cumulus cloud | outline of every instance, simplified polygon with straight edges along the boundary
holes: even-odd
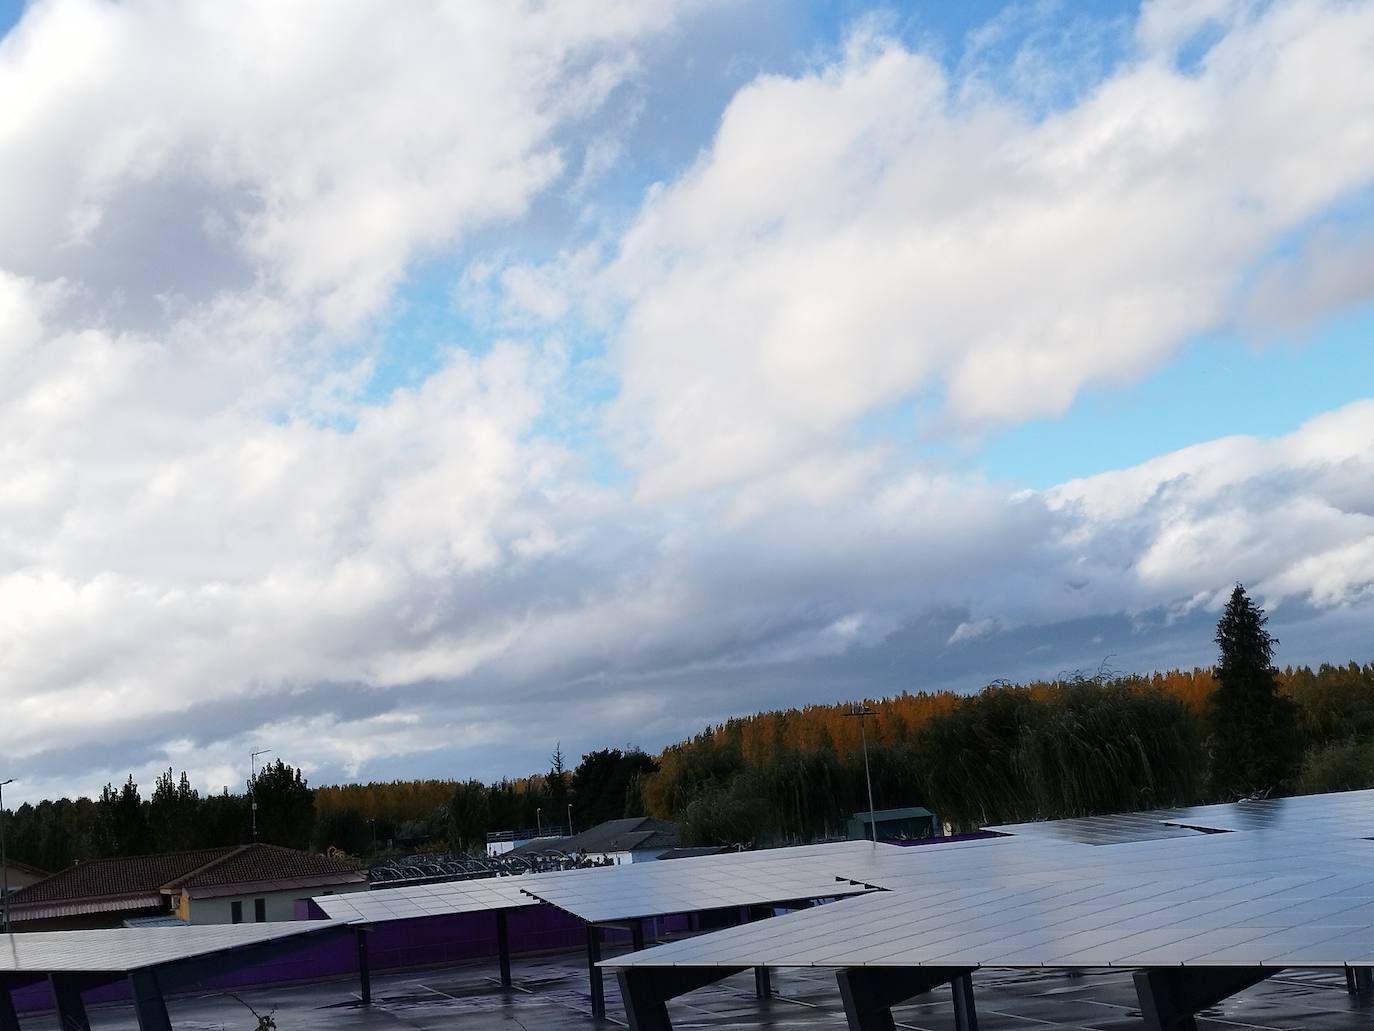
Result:
[[[1244,271],[1275,239],[1364,181],[1370,167],[1359,92],[1333,86],[1369,55],[1367,11],[1326,5],[1211,6],[1222,36],[1195,70],[1173,60],[1200,25],[1185,6],[1151,8],[1131,62],[1069,109],[1039,118],[992,90],[961,92],[930,58],[874,36],[857,36],[840,59],[799,77],[764,76],[737,95],[696,167],[649,195],[606,268],[599,242],[574,241],[551,266],[504,266],[500,247],[477,254],[454,294],[466,317],[499,325],[488,339],[445,341],[413,387],[368,397],[376,320],[418,258],[467,246],[519,220],[560,182],[575,193],[615,152],[597,132],[587,153],[578,136],[613,91],[635,83],[642,42],[674,24],[675,6],[596,4],[192,7],[54,0],[33,5],[1,47],[0,160],[0,749],[27,770],[30,797],[177,765],[211,788],[239,784],[245,751],[262,742],[321,777],[523,772],[561,738],[573,747],[670,740],[732,710],[1053,670],[1108,648],[1167,664],[1177,629],[1208,618],[1218,591],[1242,578],[1278,610],[1337,620],[1366,613],[1374,574],[1374,408],[1348,406],[1275,441],[1233,437],[1037,493],[910,460],[901,440],[859,425],[864,417],[943,383],[943,420],[966,425],[1059,409],[1086,383],[1128,377],[1161,360],[1186,332],[1225,316]],[[578,319],[589,299],[613,337],[608,353],[581,364],[540,322]],[[588,425],[610,425],[640,481],[628,486],[575,446]]]
[[[1285,238],[1374,180],[1374,97],[1350,86],[1374,60],[1374,9],[1362,5],[1300,3],[1149,6],[1128,59],[1073,106],[1044,115],[993,89],[968,89],[932,59],[891,40],[860,32],[840,59],[799,77],[763,76],[736,94],[711,145],[691,170],[653,193],[624,239],[604,284],[628,305],[617,353],[623,382],[618,415],[646,497],[745,481],[844,436],[865,413],[912,399],[932,399],[936,426],[973,428],[1063,412],[1086,385],[1127,383],[1161,364],[1192,335],[1231,320],[1249,273]],[[1219,34],[1196,63],[1181,54],[1209,26]]]
[[[233,286],[269,288],[333,327],[344,326],[384,304],[408,261],[479,226],[514,219],[570,162],[563,132],[593,112],[635,71],[635,44],[672,22],[672,3],[521,3],[290,5],[256,1],[227,8],[97,0],[50,0],[33,6],[0,47],[0,268],[39,278],[81,278],[104,307],[145,310],[150,300],[203,300]]]

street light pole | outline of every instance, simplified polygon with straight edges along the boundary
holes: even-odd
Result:
[[[4,822],[5,812],[3,802],[3,787],[14,782],[12,778],[0,782],[0,896],[2,896],[3,916],[0,920],[0,929],[9,934],[10,928],[8,874],[7,857],[4,832]]]
[[[536,812],[536,838],[542,837],[542,807],[537,807]]]
[[[250,766],[251,770],[250,785],[250,793],[252,828],[252,841],[257,842],[257,825],[256,818],[258,805],[256,799],[256,758],[263,755],[270,754],[271,749],[250,751]]]
[[[876,844],[876,819],[873,798],[869,761],[866,740],[866,717],[871,716],[877,716],[876,712],[865,704],[853,708],[846,716],[856,717],[860,720],[862,744],[870,819],[870,829],[872,841]]]
[[[573,836],[572,809],[570,802],[567,806],[567,828],[569,837]]]

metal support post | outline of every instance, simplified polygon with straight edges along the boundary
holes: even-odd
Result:
[[[965,973],[953,979],[951,983],[956,1031],[978,1031],[978,1025],[971,973]]]
[[[0,1031],[20,1031],[20,1026],[14,1005],[11,990],[7,988],[0,988]]]
[[[1368,991],[1374,987],[1374,968],[1368,967],[1346,967],[1345,970],[1347,991],[1353,994]]]
[[[1168,967],[1140,970],[1133,975],[1145,1027],[1151,1031],[1196,1031],[1195,1014],[1253,985],[1278,972],[1279,968],[1195,968]]]
[[[643,950],[645,943],[644,930],[642,920],[636,920],[631,922],[630,927],[632,943],[632,951],[637,952]]]
[[[69,975],[59,974],[49,974],[49,983],[60,1031],[91,1031],[88,1017],[82,996],[81,981]]]
[[[954,984],[956,1026],[962,1031],[976,1031],[976,1020],[973,1016],[971,970],[967,968],[884,967],[850,967],[837,971],[837,980],[850,1031],[896,1031],[892,1007],[916,995],[925,993],[942,984]],[[963,999],[959,984],[961,980],[965,982]],[[964,1023],[973,1017],[975,1024]]]
[[[622,967],[616,971],[630,1031],[672,1031],[672,1025],[665,1004],[671,999],[740,972],[744,968],[690,967],[671,968],[645,967]]]
[[[162,989],[155,970],[146,969],[129,973],[128,980],[137,1021],[141,1031],[173,1031],[168,1014]]]
[[[500,973],[500,982],[503,988],[512,988],[511,961],[507,915],[507,910],[499,909],[495,912],[496,920],[497,943]]]
[[[590,988],[591,1012],[595,1019],[605,1019],[605,1007],[603,973],[598,964],[601,958],[600,941],[600,928],[589,922],[586,926],[587,938],[586,942]]]
[[[756,966],[754,970],[755,991],[757,999],[766,1000],[773,998],[770,969],[766,966]]]
[[[367,937],[370,929],[365,927],[359,927],[355,930],[357,962],[360,986],[360,996],[363,1006],[371,1005],[372,999],[370,976],[370,964]]]

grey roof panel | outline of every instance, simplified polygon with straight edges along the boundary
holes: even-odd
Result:
[[[122,973],[295,937],[302,937],[342,926],[334,921],[298,921],[294,922],[164,927],[117,928],[71,931],[31,931],[0,936],[0,973],[98,972]]]
[[[1374,792],[1350,793],[1133,815],[1123,823],[1142,828],[1162,817],[1225,832],[1154,836],[1124,835],[1114,844],[1086,844],[1107,838],[1113,825],[1095,830],[1080,820],[1062,833],[1043,833],[1044,826],[1002,838],[872,853],[846,876],[886,890],[606,961],[607,966],[668,965],[933,965],[1033,967],[1196,965],[1338,966],[1374,958],[1374,886],[1369,875],[1374,844],[1363,839],[1374,824]]]

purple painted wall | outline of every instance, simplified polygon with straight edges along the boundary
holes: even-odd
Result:
[[[369,965],[374,972],[494,958],[497,954],[495,913],[485,912],[420,918],[377,924],[368,934]],[[303,941],[301,950],[268,962],[244,967],[196,986],[201,989],[230,988],[302,980],[320,980],[357,973],[355,936],[346,934]],[[508,911],[509,942],[513,954],[583,947],[586,927],[578,918],[545,904]],[[21,1012],[51,1009],[52,1003],[48,988],[45,983],[14,991],[15,1007]],[[129,992],[123,982],[87,991],[84,996],[88,1004],[126,1000]],[[647,936],[687,928],[686,916],[644,921]],[[626,943],[630,937],[628,929],[604,928],[603,939],[608,943]],[[323,917],[318,908],[308,904],[297,911]],[[340,999],[357,989],[355,984],[340,985]]]

